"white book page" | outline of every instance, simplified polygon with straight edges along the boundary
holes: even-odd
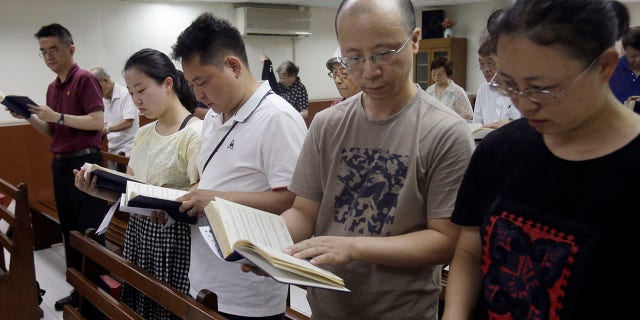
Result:
[[[248,240],[254,244],[279,250],[294,244],[284,221],[280,216],[253,208],[237,204],[220,198],[216,198],[215,203],[220,213],[221,219],[227,232],[227,236],[231,245],[240,240]]]
[[[214,252],[217,257],[224,261],[224,259],[221,255],[221,252],[216,242],[211,229],[209,226],[201,226],[200,225],[199,230],[203,237],[205,241],[213,252]]]
[[[169,200],[174,200],[188,193],[188,191],[161,187],[148,184],[145,184],[133,181],[127,181],[127,200],[132,198],[132,193],[138,195],[154,198]]]
[[[96,231],[96,234],[100,235],[104,233],[107,229],[110,222],[111,221],[114,214],[118,207],[119,201],[117,201],[113,203],[113,204],[110,208],[99,226]]]
[[[126,178],[135,180],[137,179],[133,176],[111,169],[95,164],[85,162],[81,169],[85,169],[85,178],[89,178],[89,176],[92,172],[97,171],[102,171]]]

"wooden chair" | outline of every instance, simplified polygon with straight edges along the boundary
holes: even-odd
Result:
[[[80,300],[78,310],[69,305],[64,306],[63,316],[65,320],[90,318],[95,315],[95,308],[111,319],[144,319],[140,315],[99,287],[98,279],[101,274],[107,273],[131,285],[160,304],[181,319],[200,320],[225,319],[213,310],[217,310],[217,297],[209,290],[201,292],[197,300],[177,290],[108,249],[102,246],[87,236],[72,230],[69,244],[83,255],[83,271],[72,268],[67,268],[67,281],[80,293]],[[90,229],[86,234],[92,234],[96,230]]]
[[[33,230],[31,225],[27,186],[21,182],[17,187],[0,178],[0,192],[9,198],[15,200],[15,208],[12,213],[5,205],[0,204],[0,220],[6,221],[9,226],[7,232],[0,232],[0,255],[0,319],[38,319],[42,317],[42,312],[38,304],[38,292],[36,286],[36,280],[34,260],[34,239]],[[4,256],[5,249],[8,253],[10,258],[8,270]]]

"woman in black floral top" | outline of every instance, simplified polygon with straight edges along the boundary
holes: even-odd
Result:
[[[299,69],[292,61],[286,61],[281,64],[276,71],[280,82],[277,82],[272,68],[272,63],[270,59],[264,55],[259,58],[263,61],[262,80],[268,80],[273,91],[282,97],[292,105],[297,110],[305,115],[308,107],[308,97],[305,85],[303,85],[298,76]]]

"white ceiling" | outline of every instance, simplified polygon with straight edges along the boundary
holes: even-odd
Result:
[[[248,3],[271,4],[278,4],[295,5],[313,7],[333,8],[337,8],[341,1],[342,0],[249,0],[251,1],[243,0],[164,0],[168,2],[181,2],[200,3],[204,2],[217,3],[231,3],[235,4]],[[414,5],[416,8],[420,8],[438,6],[472,3],[489,2],[495,0],[413,0]],[[163,1],[161,0],[141,0],[144,1]]]
[[[337,8],[341,0],[248,0],[171,0],[129,0],[133,1],[170,2],[202,3],[231,3],[235,4],[248,3],[271,4],[281,4],[314,7],[333,8]],[[474,3],[489,2],[496,0],[412,0],[415,8],[420,9],[428,7],[435,7],[453,5]],[[627,3],[639,3],[640,0],[620,0],[620,2]]]

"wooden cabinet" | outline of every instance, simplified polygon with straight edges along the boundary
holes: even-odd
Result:
[[[435,39],[426,39],[420,40],[419,50],[414,59],[414,82],[417,83],[424,89],[433,83],[431,78],[430,65],[433,60],[440,56],[447,56],[452,62],[453,74],[450,78],[457,84],[466,89],[467,50],[467,38],[437,38]]]

